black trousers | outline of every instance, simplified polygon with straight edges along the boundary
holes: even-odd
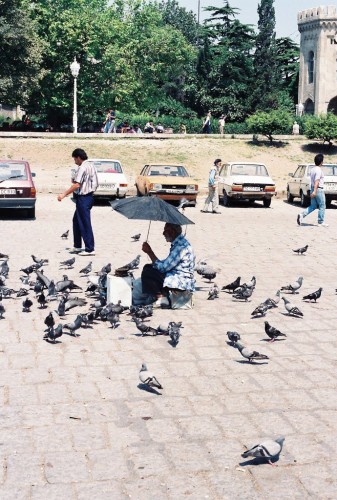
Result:
[[[141,276],[142,285],[142,289],[143,293],[148,293],[146,294],[154,295],[163,294],[164,290],[163,286],[165,275],[154,268],[152,264],[146,264],[143,268]]]

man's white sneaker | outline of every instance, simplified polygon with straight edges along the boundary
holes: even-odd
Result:
[[[68,249],[69,253],[80,253],[84,251],[85,250],[81,248],[77,248],[73,247],[74,248],[70,248]]]
[[[168,308],[170,307],[170,303],[167,297],[159,297],[153,304],[153,308]]]
[[[318,227],[329,227],[329,224],[325,223],[318,223]]]
[[[78,254],[81,256],[95,256],[95,251],[87,252],[89,251],[82,251]]]

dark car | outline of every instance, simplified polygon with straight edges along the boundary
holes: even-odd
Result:
[[[36,191],[33,179],[35,174],[31,172],[30,167],[28,162],[21,160],[0,160],[0,209],[5,209],[26,210],[28,217],[35,218]]]

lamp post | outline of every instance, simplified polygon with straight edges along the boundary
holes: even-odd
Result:
[[[73,62],[71,63],[70,67],[72,75],[74,79],[74,91],[73,112],[73,133],[77,133],[78,131],[77,107],[77,79],[79,72],[80,68],[80,64],[77,62],[76,57],[75,57]]]

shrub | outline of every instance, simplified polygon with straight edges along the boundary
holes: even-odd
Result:
[[[333,113],[329,113],[325,115],[324,114],[317,116],[309,116],[305,118],[304,123],[304,132],[305,136],[309,139],[319,139],[323,141],[323,145],[327,141],[331,146],[333,139],[337,138],[337,117]]]
[[[252,133],[257,134],[265,135],[272,143],[273,139],[273,135],[278,134],[288,134],[292,130],[292,126],[293,120],[292,115],[286,111],[280,110],[276,110],[269,112],[259,112],[249,117],[246,121],[248,128]]]

